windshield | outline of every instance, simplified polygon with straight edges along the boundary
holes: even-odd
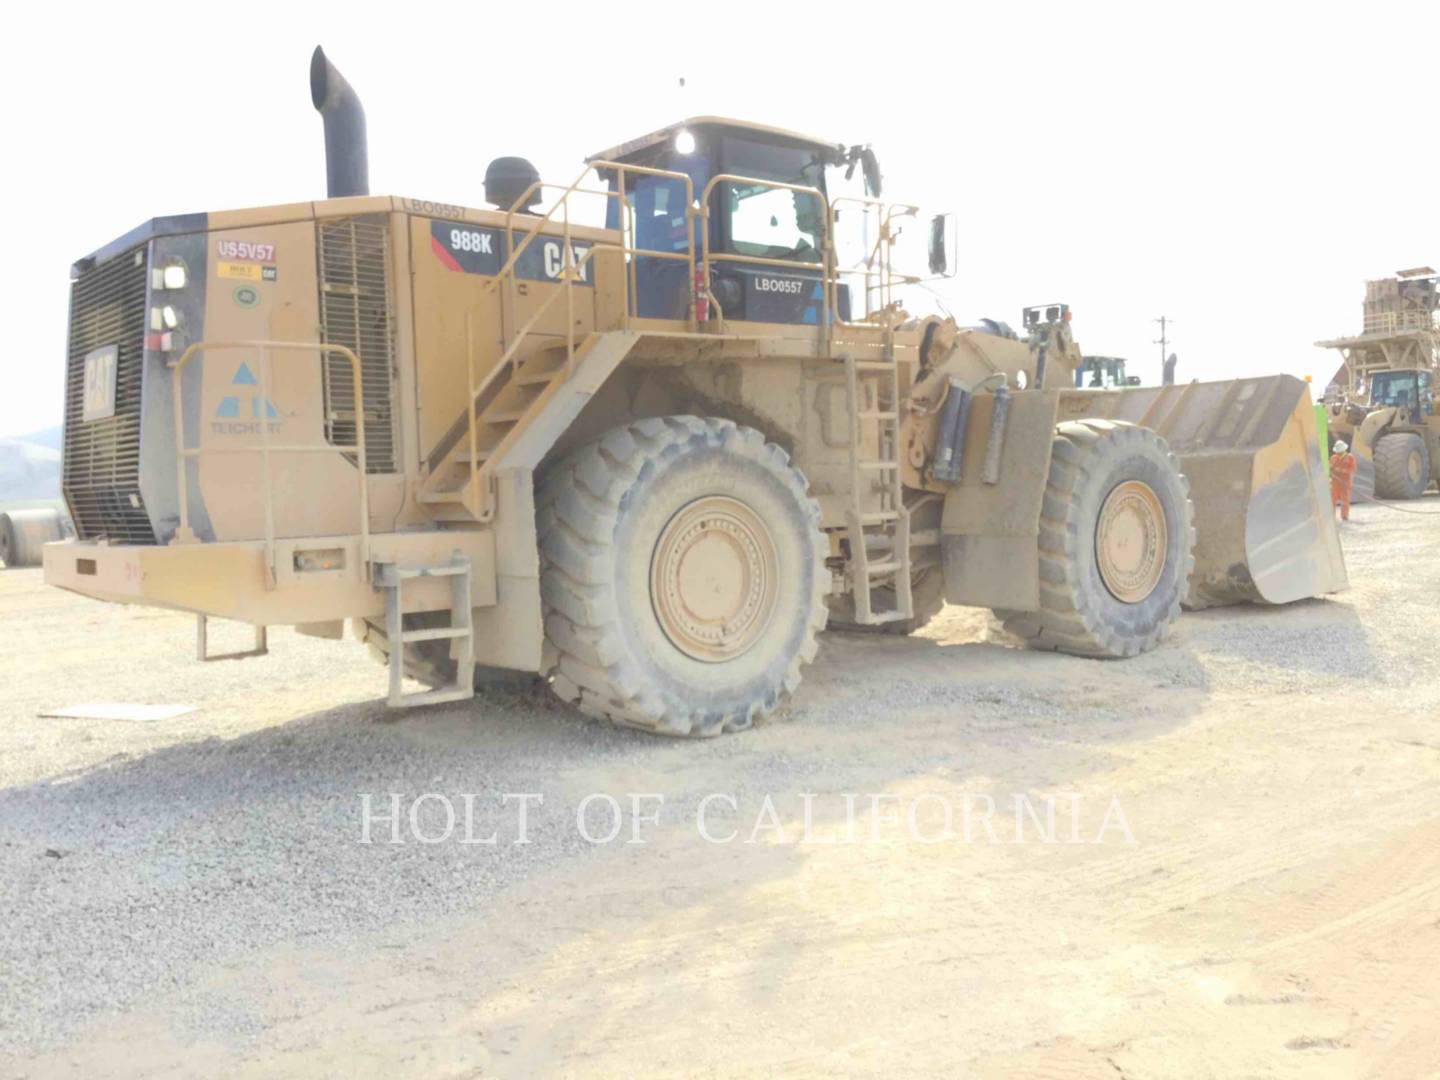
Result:
[[[1373,375],[1371,381],[1371,404],[1375,406],[1407,406],[1416,403],[1419,390],[1419,373],[1412,371],[1402,372],[1381,372]]]

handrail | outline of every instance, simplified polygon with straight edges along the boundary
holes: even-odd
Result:
[[[617,252],[628,258],[623,324],[629,330],[632,304],[636,301],[635,268],[638,258],[656,258],[686,263],[686,278],[691,291],[686,318],[691,330],[699,325],[699,279],[695,271],[694,223],[699,214],[690,175],[681,172],[608,161],[594,161],[567,187],[535,180],[511,203],[503,225],[506,259],[493,278],[484,284],[484,296],[504,287],[502,310],[502,355],[477,384],[475,374],[475,305],[466,311],[467,429],[469,452],[467,489],[472,488],[477,471],[478,444],[476,403],[508,367],[519,365],[519,350],[536,324],[563,292],[566,299],[566,373],[573,371],[575,352],[574,284],[593,257],[600,252]],[[626,198],[629,176],[655,176],[681,182],[685,189],[687,243],[685,253],[643,250],[634,246],[634,220]],[[557,211],[561,212],[562,265],[559,280],[562,288],[549,294],[513,334],[508,329],[515,321],[518,261],[538,236],[555,236],[544,228],[552,224]],[[569,199],[578,193],[616,199],[622,244],[593,243],[576,259],[571,229]],[[534,195],[549,189],[562,193],[548,211],[529,224],[518,244],[515,239],[516,208],[526,206]],[[591,172],[614,171],[617,182],[614,190],[580,186]],[[436,473],[426,483],[433,484]]]
[[[572,257],[569,227],[569,197],[574,194],[588,194],[617,199],[623,240],[627,223],[633,240],[634,226],[626,197],[627,189],[626,178],[631,175],[648,175],[681,181],[685,188],[687,231],[686,253],[682,256],[675,253],[634,249],[633,244],[622,244],[623,250],[634,257],[670,258],[687,262],[691,271],[689,281],[694,282],[693,221],[704,212],[698,208],[694,198],[693,179],[686,173],[623,163],[598,160],[589,163],[579,177],[567,187],[536,180],[527,187],[506,212],[505,236],[508,250],[512,243],[513,221],[517,206],[523,206],[535,195],[547,189],[563,192],[550,210],[530,227],[519,246],[515,248],[488,287],[491,292],[508,276],[512,290],[515,284],[514,268],[520,256],[558,210],[564,209],[562,220],[566,245],[564,256],[567,269]],[[611,169],[618,175],[616,189],[581,188],[580,183],[593,171],[597,173]],[[630,302],[635,293],[632,261],[626,299],[626,328],[629,320]],[[686,318],[693,324],[696,320],[693,294]]]
[[[865,302],[868,315],[871,294],[877,290],[880,295],[877,311],[885,311],[891,306],[896,285],[914,284],[924,279],[916,275],[896,275],[893,267],[894,221],[899,218],[919,216],[919,207],[913,204],[889,203],[877,198],[860,196],[841,196],[832,202],[828,224],[833,237],[837,225],[838,208],[846,204],[859,205],[867,210],[874,208],[881,212],[877,214],[878,231],[875,241],[867,252],[862,266],[843,268],[836,267],[829,287],[838,288],[840,274],[864,275],[865,280]]]
[[[576,346],[573,290],[588,263],[601,252],[619,254],[627,261],[623,327],[630,330],[632,312],[638,313],[637,264],[644,257],[685,263],[689,283],[686,321],[691,332],[706,330],[707,304],[714,305],[718,330],[724,331],[724,314],[709,287],[712,264],[726,262],[816,272],[821,280],[818,349],[821,356],[833,352],[835,328],[831,312],[838,312],[838,281],[842,274],[866,275],[866,305],[877,287],[888,310],[895,283],[890,256],[894,219],[918,214],[918,207],[850,196],[831,203],[818,187],[725,173],[710,177],[697,201],[692,177],[682,172],[597,159],[566,187],[536,179],[510,204],[503,226],[506,258],[494,276],[483,285],[482,297],[502,289],[501,356],[476,382],[477,319],[485,317],[478,304],[466,311],[466,433],[469,451],[463,503],[478,518],[476,476],[480,473],[477,403],[507,373],[519,369],[521,347],[563,292],[568,310],[565,335],[567,377],[573,370]],[[816,199],[823,224],[820,258],[814,262],[710,251],[710,197],[718,185],[727,183],[784,190]],[[654,176],[683,183],[685,194],[686,243],[684,252],[641,249],[636,246],[635,215],[627,200],[631,176]],[[546,296],[521,326],[516,327],[519,260],[539,235],[561,239],[564,246],[558,289]],[[882,229],[862,268],[837,268],[834,239],[837,205],[849,202],[880,208]],[[577,259],[572,239],[569,202],[573,195],[596,195],[617,201],[621,244],[594,242]],[[560,193],[544,215],[528,215],[519,209],[547,190]],[[612,176],[612,184],[602,189],[583,185],[590,172]],[[885,354],[893,357],[894,318],[884,320]],[[424,482],[428,490],[439,484],[442,472],[438,467]],[[516,214],[530,219],[517,239]],[[458,438],[440,452],[448,461]],[[899,284],[922,280],[903,275]],[[559,214],[559,234],[545,229],[554,227]],[[869,281],[878,274],[878,286]]]
[[[368,573],[370,547],[369,530],[370,526],[362,370],[359,358],[350,348],[335,343],[258,340],[226,340],[193,342],[170,366],[177,459],[177,485],[179,500],[179,523],[173,543],[193,542],[196,538],[189,526],[187,461],[211,453],[260,453],[262,461],[262,494],[264,506],[267,586],[275,587],[275,531],[269,455],[274,453],[331,452],[357,455],[360,521],[360,567],[362,573]],[[326,443],[271,446],[269,439],[269,416],[268,372],[272,350],[312,351],[342,355],[350,362],[354,380],[356,442],[352,446]],[[261,404],[260,447],[185,447],[181,385],[182,372],[197,353],[229,349],[259,349],[261,354],[258,377],[258,391]]]
[[[556,290],[543,300],[500,358],[483,377],[479,386],[474,386],[473,335],[473,309],[467,311],[467,383],[471,389],[467,410],[470,476],[472,481],[477,470],[478,444],[477,419],[475,407],[476,400],[496,381],[507,365],[518,362],[515,355],[532,327],[564,290]],[[596,245],[587,250],[575,265],[577,273],[598,250],[619,250],[607,245]],[[567,352],[567,378],[573,369],[573,343]],[[472,513],[479,517],[478,508],[472,507]]]
[[[826,352],[834,329],[830,325],[831,299],[829,281],[833,262],[832,223],[829,203],[824,193],[814,187],[720,172],[710,179],[703,190],[700,203],[702,257],[701,262],[701,280],[708,290],[712,260],[775,266],[779,268],[819,270],[822,278],[822,307],[819,320],[820,346]],[[817,199],[826,227],[822,242],[821,261],[805,262],[738,255],[733,253],[711,253],[709,241],[710,195],[719,183],[738,183],[807,195]]]

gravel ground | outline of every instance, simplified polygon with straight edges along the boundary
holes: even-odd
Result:
[[[11,644],[0,665],[9,693],[0,714],[0,1071],[10,1075],[385,1072],[387,1076],[886,1071],[1090,1075],[1331,1075],[1374,1070],[1397,1077],[1432,1049],[1439,929],[1440,831],[1434,784],[1440,773],[1440,659],[1434,650],[1440,570],[1426,560],[1440,522],[1361,506],[1343,533],[1354,589],[1335,599],[1189,614],[1163,648],[1129,663],[1102,663],[1025,652],[991,641],[982,614],[952,608],[922,636],[903,641],[830,633],[795,703],[755,732],[699,743],[664,741],[585,721],[536,687],[498,689],[469,704],[394,715],[382,706],[383,672],[359,647],[275,632],[266,658],[202,665],[193,660],[193,624],[181,615],[102,605],[43,587],[36,570],[0,574],[0,625]],[[817,793],[819,829],[836,829],[843,792],[1082,793],[1095,806],[1123,797],[1133,846],[704,844],[691,826],[702,797],[719,791],[735,801],[709,820],[749,832],[770,795],[784,831],[801,819],[800,792]],[[362,843],[362,795],[425,794],[474,795],[473,836],[497,832],[497,844]],[[589,844],[576,827],[576,807],[592,792],[665,796],[644,844]],[[1193,1003],[1172,981],[1203,960],[1244,965],[1225,1001],[1294,996],[1298,1025]],[[195,714],[157,723],[37,719],[40,710],[89,700],[195,704]],[[1395,966],[1346,954],[1340,927],[1380,927],[1375,888],[1406,897],[1386,926]],[[1286,943],[1304,933],[1330,966],[1305,976]],[[911,1003],[881,1026],[915,985],[955,1002],[966,1016]],[[682,1004],[674,988],[706,1006],[661,1031],[643,1018]],[[510,792],[541,794],[520,844]],[[1387,1002],[1389,1031],[1381,1038],[1354,996]],[[426,836],[443,830],[443,807],[431,799],[417,820]],[[1374,992],[1407,977],[1418,1002]],[[768,1018],[736,1032],[735,1017]]]

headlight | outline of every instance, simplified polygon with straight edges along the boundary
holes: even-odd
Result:
[[[175,290],[184,288],[188,281],[188,273],[185,266],[177,263],[161,267],[154,267],[151,271],[151,287],[155,290]]]
[[[674,146],[677,153],[681,155],[687,155],[691,154],[695,151],[696,145],[694,135],[687,130],[682,129],[677,135],[674,142]]]
[[[180,316],[176,308],[171,305],[165,305],[161,310],[162,318],[165,328],[172,330],[176,329],[180,323]]]

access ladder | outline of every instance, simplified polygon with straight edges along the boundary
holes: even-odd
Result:
[[[425,567],[402,567],[393,563],[378,562],[374,564],[373,579],[377,588],[384,591],[389,673],[388,706],[400,708],[465,700],[474,698],[475,645],[471,601],[471,560],[457,553],[450,563]],[[459,641],[454,683],[427,691],[407,694],[403,690],[405,645],[436,640]],[[405,630],[403,624],[402,583],[407,580],[448,577],[450,588],[450,626]]]

